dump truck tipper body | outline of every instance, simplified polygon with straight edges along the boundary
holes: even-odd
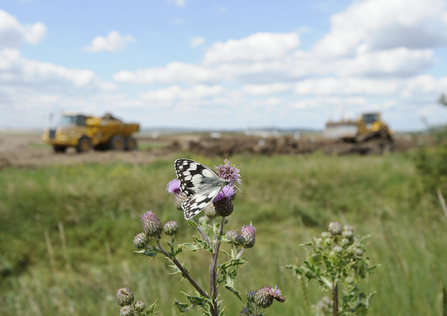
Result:
[[[46,130],[42,137],[43,141],[53,146],[55,152],[65,152],[68,147],[75,147],[78,152],[83,152],[87,151],[92,147],[96,149],[131,150],[137,150],[137,144],[136,139],[131,135],[139,130],[139,125],[135,123],[127,124],[107,113],[104,117],[97,117],[80,114],[64,114],[61,119],[60,123],[57,127]]]

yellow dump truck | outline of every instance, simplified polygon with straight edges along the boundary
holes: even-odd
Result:
[[[55,153],[64,153],[68,147],[74,147],[80,153],[88,151],[92,148],[100,150],[137,150],[137,140],[131,135],[139,130],[139,124],[133,123],[127,124],[118,119],[114,118],[111,114],[107,114],[102,117],[97,117],[80,114],[65,114],[61,117],[60,124],[55,128],[51,128],[45,131],[42,137],[44,142],[52,145]]]
[[[324,137],[354,142],[363,142],[372,139],[382,138],[391,141],[392,139],[392,133],[386,123],[382,121],[380,113],[365,113],[357,120],[342,120],[337,122],[329,121],[326,125],[323,135]]]

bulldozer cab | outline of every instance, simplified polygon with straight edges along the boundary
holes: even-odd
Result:
[[[371,124],[375,122],[380,121],[380,114],[378,113],[366,113],[368,114],[363,114],[362,119],[363,123],[366,124]]]

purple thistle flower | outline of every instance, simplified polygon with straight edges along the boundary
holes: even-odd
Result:
[[[232,197],[235,193],[234,187],[231,185],[227,185],[222,188],[222,189],[217,195],[214,199],[213,202],[216,202],[223,199],[231,199]]]
[[[231,165],[227,159],[224,160],[225,164],[217,166],[214,168],[218,169],[217,174],[223,179],[231,181],[231,184],[242,184],[242,182],[241,177],[239,173],[240,171],[235,165]]]
[[[180,187],[180,181],[178,179],[174,179],[168,183],[166,188],[169,193],[174,194],[181,193]]]

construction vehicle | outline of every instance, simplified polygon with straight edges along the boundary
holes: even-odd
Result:
[[[335,122],[331,121],[327,122],[323,135],[325,138],[329,138],[346,142],[357,143],[361,152],[364,146],[366,152],[385,152],[392,151],[393,147],[393,134],[386,123],[383,122],[381,118],[381,114],[376,112],[377,113],[365,113],[357,120],[342,120]]]
[[[80,153],[88,151],[92,148],[99,150],[126,150],[131,151],[137,149],[137,140],[131,135],[139,130],[139,124],[133,123],[127,124],[109,114],[107,114],[102,117],[97,117],[81,114],[63,114],[59,124],[56,128],[47,129],[42,136],[42,140],[46,143],[52,145],[55,153],[64,153],[68,147],[73,147]]]

